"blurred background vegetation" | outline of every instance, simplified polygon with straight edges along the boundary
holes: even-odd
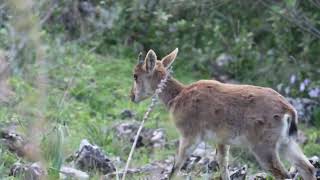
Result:
[[[0,54],[1,78],[0,99],[2,104],[0,110],[0,127],[5,128],[12,127],[30,139],[41,152],[35,159],[46,162],[50,174],[54,177],[67,156],[77,149],[81,139],[86,138],[101,147],[109,154],[126,158],[131,145],[118,142],[111,131],[112,124],[121,121],[121,112],[126,109],[136,112],[136,119],[140,120],[149,102],[138,105],[132,104],[128,96],[132,81],[132,69],[136,61],[138,53],[154,49],[160,58],[178,47],[179,53],[174,65],[174,75],[184,83],[189,83],[199,79],[217,79],[224,82],[243,83],[271,87],[287,97],[296,98],[305,98],[320,103],[320,0],[203,0],[199,1],[185,0],[127,0],[12,0],[0,2]],[[320,154],[320,106],[315,106],[312,110],[312,115],[307,124],[301,125],[310,139],[304,148],[308,156]],[[177,134],[163,106],[158,106],[145,126],[150,127],[164,127],[170,140],[177,139]],[[11,165],[17,161],[28,161],[9,151],[0,142],[0,178],[7,178]],[[134,158],[135,164],[142,164],[162,158],[168,154],[174,154],[175,149],[164,149],[149,156],[144,149],[139,149]]]

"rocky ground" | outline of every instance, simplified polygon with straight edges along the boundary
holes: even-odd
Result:
[[[92,173],[102,174],[105,179],[115,179],[121,177],[123,172],[120,167],[124,167],[125,161],[118,157],[114,157],[108,156],[108,152],[104,152],[101,148],[91,143],[87,140],[83,139],[74,154],[68,158],[59,171],[60,173],[60,179],[88,179]],[[214,148],[202,142],[187,160],[180,172],[180,176],[191,177],[209,177],[218,176],[219,168],[216,158],[216,153]],[[35,151],[31,143],[24,137],[16,131],[16,124],[5,125],[6,128],[0,128],[0,143],[4,145],[18,156],[25,159],[31,156],[26,153]],[[146,179],[168,179],[174,163],[174,157],[170,156],[162,160],[153,162],[137,167],[134,166],[128,170],[127,175],[133,177],[137,176]],[[168,141],[164,129],[157,129],[143,128],[139,137],[136,148],[146,148],[150,149],[165,148],[172,148],[176,149],[178,145],[178,141]],[[132,119],[128,121],[116,124],[112,127],[115,137],[124,142],[132,144],[140,124],[139,122],[133,121],[135,113],[129,110],[124,110],[121,114],[121,119]],[[15,176],[24,177],[24,179],[42,179],[47,173],[44,167],[40,162],[32,162],[24,164],[17,162],[13,164],[9,176]],[[313,108],[319,105],[316,101],[304,98],[287,98],[293,104],[299,113],[299,120],[308,125],[311,118]],[[267,174],[263,172],[256,174],[249,174],[246,164],[229,164],[230,175],[232,180],[241,180],[245,179],[254,180],[262,180],[267,179]],[[319,157],[315,156],[309,159],[312,164],[317,168],[317,176],[320,180],[320,162]],[[307,143],[308,139],[301,130],[299,131],[297,141],[301,144]],[[299,179],[299,173],[292,166],[289,170],[294,179]]]
[[[91,175],[97,173],[103,175],[104,179],[116,179],[122,176],[122,170],[126,162],[123,158],[111,156],[101,148],[86,139],[83,139],[74,154],[67,159],[59,170],[60,174],[60,179],[89,179]],[[17,162],[13,164],[9,175],[12,176],[24,177],[24,179],[42,179],[47,173],[43,164],[39,161],[33,161],[37,158],[29,157],[35,154],[39,154],[32,144],[22,135],[17,131],[14,124],[4,125],[2,129],[0,123],[0,143],[20,158],[26,159],[25,163]],[[211,146],[203,142],[197,148],[187,160],[182,169],[180,175],[186,177],[218,177],[219,167],[217,162],[215,149]],[[145,179],[168,179],[175,160],[173,156],[168,156],[163,159],[139,166],[132,165],[128,172],[128,177],[141,177]],[[176,149],[179,141],[175,140],[168,141],[166,133],[164,129],[157,129],[143,128],[139,137],[136,148],[144,148],[156,150],[162,148],[167,148]],[[123,110],[120,116],[123,119],[130,119],[130,121],[122,122],[113,126],[112,131],[116,138],[131,145],[139,127],[139,122],[133,121],[136,113],[129,110]],[[299,121],[305,124],[310,124],[310,120],[312,116],[313,109],[319,105],[319,102],[311,99],[303,98],[292,98],[286,97],[289,101],[297,110],[299,114]],[[231,163],[229,168],[231,179],[236,180],[248,179],[251,180],[257,179],[262,180],[267,179],[268,175],[264,172],[253,174],[249,173],[247,165],[239,163]],[[238,83],[222,68],[227,64],[235,60],[233,57],[223,53],[212,66],[215,78],[223,82]],[[7,63],[0,55],[0,103],[8,103],[8,96],[12,96],[13,92],[7,81],[8,76]],[[318,156],[310,157],[310,161],[317,169],[317,176],[320,180],[320,161]],[[297,141],[301,144],[306,144],[308,139],[301,130],[299,131]],[[289,170],[294,179],[299,179],[299,174],[292,166]],[[89,11],[91,8],[84,3],[81,6]],[[319,139],[316,143],[320,143]]]
[[[102,174],[104,179],[115,179],[121,177],[123,172],[119,167],[124,167],[125,161],[117,157],[111,157],[99,147],[90,143],[87,139],[83,139],[74,154],[68,158],[68,162],[63,165],[60,170],[60,179],[89,179],[91,173],[97,173]],[[218,175],[219,167],[216,158],[216,153],[214,148],[202,142],[196,149],[188,159],[181,170],[180,175],[187,177],[213,177]],[[146,179],[168,179],[174,163],[174,157],[170,156],[165,159],[157,161],[138,167],[133,167],[128,170],[127,177],[133,177],[137,176]],[[178,142],[167,142],[165,132],[161,129],[152,129],[144,128],[141,133],[137,146],[137,148],[145,147],[154,148],[166,148],[166,146],[176,146]],[[42,179],[47,173],[40,162],[31,162],[27,164],[22,164],[18,162],[13,164],[10,173],[11,176],[18,176],[27,179]],[[5,144],[8,148],[19,156],[23,157],[24,149],[29,146],[27,140],[12,129],[1,130],[1,143]],[[231,164],[229,168],[231,179],[236,180],[242,180],[246,179],[253,180],[262,180],[267,179],[267,174],[263,172],[256,174],[249,174],[246,164]],[[123,122],[114,126],[113,129],[117,137],[131,144],[139,126],[139,122]],[[312,164],[317,168],[317,176],[320,180],[320,161],[319,157],[315,156],[309,159]],[[299,179],[299,174],[292,166],[289,171],[293,175],[293,179]]]

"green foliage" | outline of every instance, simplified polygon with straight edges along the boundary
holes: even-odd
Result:
[[[304,147],[304,151],[307,156],[311,156],[315,155],[319,156],[320,154],[319,155],[320,149],[320,145],[318,144],[308,143],[310,144],[308,144]]]
[[[0,173],[1,175],[8,174],[9,172],[8,167],[12,166],[16,161],[16,156],[8,151],[1,145],[0,146]]]
[[[318,107],[314,110],[313,111],[313,121],[314,125],[318,128],[320,128],[320,107]]]
[[[193,74],[199,71],[201,75],[214,73],[212,67],[217,57],[222,53],[231,54],[236,60],[227,68],[229,73],[236,79],[242,82],[274,87],[280,84],[284,85],[279,90],[284,93],[285,87],[289,87],[291,91],[287,92],[290,96],[308,96],[308,93],[299,91],[299,84],[289,84],[290,76],[295,75],[299,80],[310,79],[315,86],[320,84],[317,70],[320,66],[318,59],[319,55],[318,50],[320,46],[318,37],[312,33],[308,33],[309,26],[301,27],[299,18],[306,15],[308,20],[314,27],[319,29],[318,21],[320,16],[319,11],[305,2],[298,3],[293,0],[289,0],[282,3],[275,3],[271,4],[253,1],[206,1],[196,2],[188,0],[178,1],[164,1],[150,0],[145,1],[135,0],[129,2],[125,1],[118,1],[112,5],[120,8],[119,22],[104,34],[104,41],[97,51],[102,51],[111,44],[125,44],[138,51],[146,51],[151,48],[159,52],[160,58],[174,48],[179,47],[180,51],[176,65],[180,68],[194,68]]]
[[[41,148],[43,152],[43,157],[45,158],[46,162],[49,162],[49,169],[48,175],[52,178],[59,178],[59,171],[61,167],[64,160],[63,150],[64,144],[64,139],[65,137],[62,126],[58,126],[53,129],[49,134],[43,137],[42,145]]]
[[[80,1],[60,1],[51,17],[41,30],[41,41],[46,48],[45,55],[48,77],[44,118],[46,123],[43,128],[48,131],[41,133],[41,150],[48,167],[50,178],[57,179],[60,168],[66,157],[78,149],[80,141],[85,138],[98,145],[108,154],[126,159],[132,144],[118,140],[111,129],[114,124],[121,122],[120,117],[121,110],[128,109],[137,112],[137,120],[141,119],[150,101],[138,105],[130,103],[129,94],[132,82],[132,69],[136,61],[138,51],[145,52],[151,48],[155,50],[159,59],[175,48],[179,47],[179,53],[174,65],[174,76],[188,84],[200,78],[206,79],[215,78],[214,66],[218,57],[224,53],[230,55],[233,60],[224,67],[226,72],[232,78],[241,82],[272,87],[282,86],[279,90],[282,94],[287,87],[291,90],[285,95],[304,97],[309,97],[308,90],[319,86],[319,57],[320,41],[316,31],[319,27],[320,10],[305,1],[287,0],[280,3],[267,4],[260,1],[204,0],[200,2],[188,0],[171,1],[147,0],[117,1],[101,0],[91,1],[99,13],[90,19],[74,8],[74,3]],[[0,124],[18,124],[20,130],[26,134],[30,133],[28,128],[35,120],[37,96],[37,83],[34,79],[36,72],[34,48],[28,45],[18,50],[15,59],[11,60],[12,75],[8,80],[16,94],[9,104],[0,108]],[[167,112],[163,106],[157,106],[145,127],[161,127],[165,129],[169,141],[178,138],[178,133],[169,120]],[[154,160],[159,160],[175,154],[176,148],[171,147],[152,152],[145,148],[137,149],[134,155],[132,164],[143,165]],[[319,138],[320,118],[320,109],[316,108],[313,115],[315,128],[306,129],[310,142],[303,148],[307,155],[319,155],[320,145],[316,143]],[[0,50],[10,52],[20,43],[23,35],[17,34],[13,39],[10,35],[10,20],[0,21]],[[0,151],[0,179],[6,178],[11,165],[20,159],[1,146]],[[234,161],[246,163],[253,169],[257,166],[252,157],[243,150],[232,150]],[[301,27],[298,15],[303,15],[315,30],[311,32],[306,25]],[[102,27],[103,21],[108,19],[101,14],[110,14],[111,26]],[[310,80],[306,89],[301,91],[299,88],[304,80]],[[39,8],[41,17],[48,11]],[[296,82],[289,82],[293,74],[296,78]],[[67,17],[74,21],[64,21]],[[294,16],[293,12],[297,12],[298,16]]]
[[[320,138],[320,134],[319,127],[315,127],[317,128],[303,128],[303,131],[306,132],[308,139],[308,143],[303,147],[304,153],[308,156],[315,156],[313,155],[319,156],[320,154],[320,146],[319,142]]]

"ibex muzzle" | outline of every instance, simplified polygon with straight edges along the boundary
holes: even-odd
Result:
[[[174,123],[180,134],[180,142],[177,160],[174,168],[175,172],[180,169],[184,162],[201,140],[214,140],[217,144],[218,161],[221,173],[222,179],[226,180],[230,179],[228,168],[228,157],[229,145],[240,144],[247,146],[253,154],[262,167],[272,173],[276,179],[285,179],[290,177],[279,158],[279,152],[285,152],[285,156],[298,170],[305,180],[315,180],[315,170],[296,143],[294,137],[297,132],[297,112],[280,94],[269,88],[247,85],[241,85],[227,84],[212,80],[201,80],[190,85],[184,85],[170,76],[159,97],[172,115]],[[134,82],[131,94],[132,101],[139,102],[151,96],[155,91],[157,86],[167,73],[167,69],[177,56],[178,49],[175,50],[160,60],[157,60],[157,56],[153,50],[149,51],[144,59],[140,55],[138,59],[138,64],[135,66],[133,74]]]

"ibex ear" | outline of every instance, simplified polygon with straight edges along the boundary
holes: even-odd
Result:
[[[176,57],[178,52],[178,48],[177,48],[169,54],[163,58],[162,57],[162,61],[161,59],[162,63],[164,66],[165,67],[167,68],[168,67],[173,63]]]
[[[157,57],[155,53],[152,49],[150,49],[147,54],[145,60],[145,68],[148,73],[152,72],[154,69],[157,58]]]

